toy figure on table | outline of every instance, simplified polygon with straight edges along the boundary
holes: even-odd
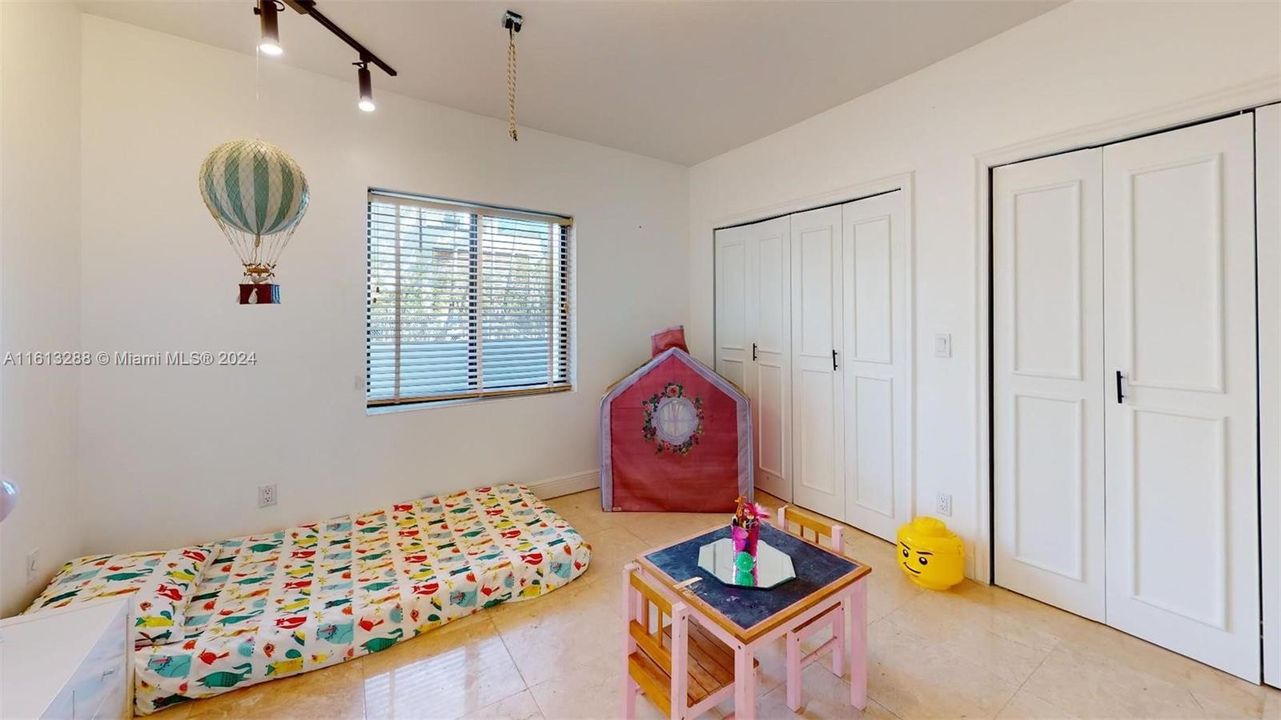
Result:
[[[755,584],[756,561],[761,521],[767,517],[767,513],[760,505],[750,502],[746,497],[740,496],[737,500],[737,507],[731,522],[731,536],[736,554],[735,561],[736,573],[740,576],[740,580]]]

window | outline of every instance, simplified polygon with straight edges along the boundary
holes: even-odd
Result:
[[[369,191],[368,208],[367,403],[376,406],[571,390],[573,303],[571,254],[572,218],[379,191]]]

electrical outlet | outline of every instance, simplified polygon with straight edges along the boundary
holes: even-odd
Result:
[[[39,548],[35,548],[30,550],[26,557],[26,577],[28,581],[34,580],[37,576],[39,569]]]
[[[936,497],[936,510],[939,515],[951,517],[952,512],[952,495],[945,493],[938,493]]]
[[[276,505],[277,499],[277,488],[276,484],[258,486],[258,504],[260,508]]]

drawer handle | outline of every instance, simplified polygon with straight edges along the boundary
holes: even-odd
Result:
[[[102,672],[102,679],[105,679],[113,675],[119,670],[116,666],[111,668],[107,669]]]

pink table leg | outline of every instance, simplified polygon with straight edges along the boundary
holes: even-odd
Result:
[[[851,641],[851,650],[849,654],[850,676],[850,699],[853,706],[860,710],[866,708],[868,675],[867,630],[867,580],[863,579],[854,583],[853,591],[847,599],[843,601],[843,612],[848,611],[846,629]]]
[[[749,646],[741,645],[735,648],[735,703],[734,716],[735,720],[756,720],[756,680],[753,656],[753,652]]]
[[[798,711],[800,707],[801,685],[801,657],[800,636],[792,631],[784,636],[786,648],[786,699],[787,707],[794,712]]]

